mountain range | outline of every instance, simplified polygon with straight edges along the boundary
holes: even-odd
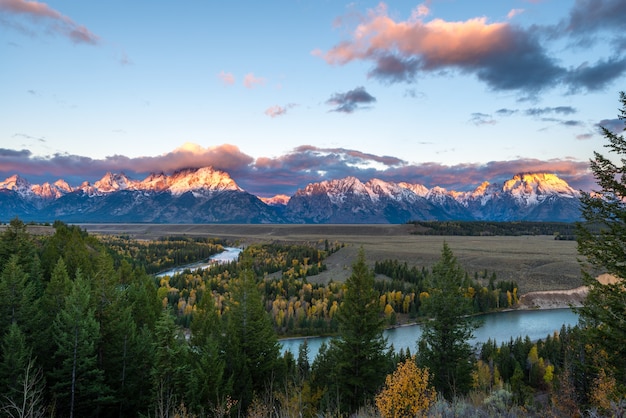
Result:
[[[154,173],[142,180],[132,180],[124,174],[107,173],[95,183],[84,182],[75,188],[62,179],[53,183],[33,184],[16,174],[0,182],[0,221],[6,222],[16,216],[25,221],[48,222],[56,220],[72,223],[113,222],[154,223],[403,223],[414,220],[570,221],[580,220],[579,199],[581,194],[553,173],[521,173],[502,183],[484,182],[473,191],[461,192],[403,182],[395,183],[374,179],[364,182],[354,177],[312,183],[299,190],[292,196],[278,195],[272,198],[260,198],[244,191],[227,173],[208,167],[179,170],[172,174]]]

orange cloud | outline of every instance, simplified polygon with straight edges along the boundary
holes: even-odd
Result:
[[[0,0],[0,11],[4,11],[16,15],[23,15],[35,20],[40,20],[45,19],[53,21],[48,28],[49,32],[55,32],[67,37],[76,43],[80,43],[97,44],[99,41],[99,37],[88,30],[85,26],[76,24],[73,20],[48,6],[47,4],[35,1],[19,0]]]
[[[419,19],[405,22],[396,22],[385,14],[387,8],[380,8],[375,12],[370,12],[370,21],[361,24],[355,29],[352,42],[347,42],[337,45],[324,55],[325,60],[332,64],[343,64],[356,59],[363,59],[376,52],[397,50],[401,55],[419,55],[430,66],[439,66],[471,62],[485,55],[500,51],[505,51],[509,43],[508,27],[506,23],[487,23],[485,18],[476,18],[461,22],[447,22],[438,18],[426,23]]]
[[[368,75],[390,81],[412,81],[418,72],[436,72],[453,69],[474,74],[493,88],[499,90],[523,89],[535,91],[552,86],[562,80],[567,70],[556,65],[555,60],[549,57],[533,31],[515,27],[506,22],[489,23],[484,16],[462,21],[447,21],[440,19],[425,20],[426,15],[430,12],[426,5],[419,6],[406,21],[396,20],[388,15],[386,5],[381,3],[377,8],[369,11],[351,31],[351,38],[336,45],[326,52],[315,50],[311,54],[322,57],[328,64],[343,65],[356,60],[374,62],[374,67]]]

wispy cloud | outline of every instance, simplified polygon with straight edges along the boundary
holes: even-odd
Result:
[[[413,12],[410,18],[404,21],[391,17],[384,2],[359,19],[356,28],[346,27],[351,37],[325,52],[318,50],[312,51],[333,65],[343,65],[355,61],[371,62],[374,67],[368,72],[370,76],[385,82],[414,82],[419,74],[438,74],[442,72],[456,71],[473,75],[496,91],[517,91],[526,95],[535,95],[544,90],[563,84],[571,92],[582,90],[601,90],[626,72],[626,59],[617,55],[601,59],[594,63],[581,63],[573,69],[559,65],[560,60],[547,49],[548,42],[562,36],[577,37],[583,36],[575,30],[580,29],[586,37],[608,31],[621,34],[615,36],[614,42],[623,41],[623,34],[626,30],[626,3],[622,0],[578,0],[570,13],[569,18],[550,27],[533,27],[525,28],[508,22],[490,22],[484,17],[452,22],[436,18],[427,20],[425,14]],[[509,13],[509,18],[520,12],[516,10]],[[585,10],[592,10],[590,16],[585,15]],[[342,18],[342,24],[351,20]]]
[[[367,105],[376,102],[376,98],[369,94],[364,87],[359,87],[344,93],[334,93],[325,103],[336,107],[331,111],[345,113],[352,113],[356,110],[364,108],[363,104]]]
[[[38,32],[45,26],[45,33],[54,33],[66,37],[75,43],[82,43],[94,45],[99,43],[99,37],[93,33],[86,27],[78,24],[68,17],[50,7],[45,3],[35,1],[21,0],[0,0],[0,13],[8,16],[8,19],[0,19],[0,23],[18,30],[31,34]],[[21,22],[15,20],[19,17],[25,17],[35,23],[35,25],[24,26]]]
[[[245,87],[251,89],[256,87],[260,85],[264,85],[266,82],[265,78],[255,76],[253,73],[249,73],[245,75],[243,82]]]
[[[524,11],[526,10],[517,8],[518,9],[511,9],[507,15],[508,20],[509,19],[511,19],[520,14],[524,13]]]
[[[235,78],[233,74],[228,72],[222,71],[217,75],[220,80],[221,80],[223,84],[228,85],[233,85],[235,82]]]
[[[477,112],[478,113],[473,113],[471,114],[470,123],[471,123],[478,126],[483,125],[493,125],[497,123],[492,117],[491,115]]]
[[[296,104],[292,103],[290,103],[285,106],[275,105],[270,107],[266,109],[264,113],[268,116],[272,118],[285,115],[288,111],[296,106]]]
[[[526,109],[525,114],[529,116],[542,116],[548,114],[555,114],[568,115],[576,113],[576,109],[570,106],[559,106],[555,107],[533,108]]]

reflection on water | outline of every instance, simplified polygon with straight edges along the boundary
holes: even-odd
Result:
[[[522,310],[486,314],[476,317],[482,323],[480,327],[474,331],[474,338],[470,344],[485,343],[488,339],[495,340],[498,345],[513,338],[529,336],[532,341],[542,339],[560,330],[563,325],[575,326],[578,322],[578,314],[570,309],[555,309],[553,310]],[[384,332],[389,344],[393,346],[396,351],[409,349],[414,354],[417,349],[417,341],[422,332],[420,325],[411,325],[389,329]],[[323,341],[328,342],[331,337],[308,337],[309,360],[313,361]],[[297,357],[300,344],[304,341],[305,338],[281,339],[282,352],[289,351]]]

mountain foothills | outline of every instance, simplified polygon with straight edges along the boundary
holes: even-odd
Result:
[[[354,177],[325,181],[308,185],[290,197],[282,195],[264,200],[243,190],[228,174],[209,167],[176,171],[171,175],[160,173],[151,174],[142,181],[131,179],[124,174],[108,173],[94,183],[85,182],[74,188],[62,179],[53,183],[33,184],[16,174],[0,182],[0,219],[5,221],[17,217],[26,221],[105,222],[180,223],[400,223],[419,220],[557,221],[570,222],[580,219],[579,199],[580,194],[555,174],[541,173],[518,174],[503,183],[484,182],[473,191],[461,192],[402,182],[396,183],[373,179],[363,182]]]

